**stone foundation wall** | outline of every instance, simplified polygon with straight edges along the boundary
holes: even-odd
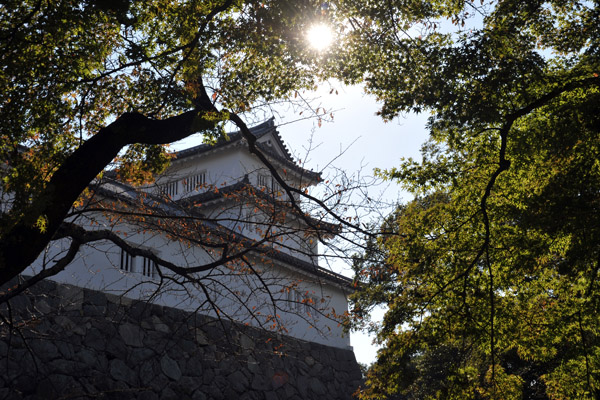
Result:
[[[179,310],[107,295],[103,293],[50,282],[42,282],[27,292],[0,306],[0,399],[178,399],[351,399],[361,380],[361,373],[352,351],[315,344]]]

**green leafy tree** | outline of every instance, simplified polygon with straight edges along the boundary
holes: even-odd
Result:
[[[20,273],[34,261],[52,239],[72,238],[71,260],[80,245],[97,238],[83,237],[73,224],[64,222],[73,206],[81,206],[81,195],[89,184],[107,169],[118,171],[120,179],[135,183],[147,182],[169,162],[164,145],[197,133],[209,141],[221,138],[222,123],[232,120],[247,137],[251,151],[266,162],[257,150],[242,117],[275,100],[292,99],[297,90],[313,87],[319,79],[327,76],[320,57],[306,46],[303,32],[321,15],[320,3],[311,1],[243,1],[225,0],[203,1],[72,0],[58,1],[5,1],[0,8],[0,87],[2,94],[0,140],[2,208],[0,212],[0,283],[6,282]],[[63,269],[70,259],[65,258],[60,264]]]
[[[526,1],[503,0],[490,3],[465,1],[408,2],[371,10],[371,16],[355,23],[365,26],[379,20],[379,35],[365,34],[356,39],[372,43],[357,62],[369,64],[366,87],[383,101],[382,116],[389,119],[405,111],[430,111],[430,140],[423,146],[423,161],[406,160],[396,169],[380,172],[384,177],[398,181],[416,196],[414,200],[399,207],[383,224],[378,239],[371,241],[366,257],[358,257],[355,263],[360,290],[354,295],[355,324],[363,325],[371,308],[379,304],[388,307],[384,319],[376,329],[382,348],[369,373],[363,399],[402,394],[407,398],[484,399],[566,398],[591,399],[600,397],[600,335],[598,273],[600,266],[600,4],[596,1]],[[439,24],[444,20],[455,23],[452,31]]]

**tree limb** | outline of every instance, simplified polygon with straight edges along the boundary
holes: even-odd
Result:
[[[217,121],[202,118],[212,111],[195,109],[164,120],[154,120],[138,113],[127,113],[122,115],[109,125],[103,128],[74,151],[56,171],[44,189],[32,201],[30,205],[17,216],[9,220],[0,245],[0,284],[5,283],[20,273],[34,261],[55,234],[77,198],[90,183],[118,154],[123,147],[133,143],[152,144],[166,144],[186,137],[196,132],[215,128]],[[45,220],[45,229],[41,229],[35,224],[40,218]]]

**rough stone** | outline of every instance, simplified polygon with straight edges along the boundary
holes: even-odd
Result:
[[[234,372],[228,376],[228,380],[233,390],[239,393],[242,393],[248,389],[249,383],[247,378],[240,370]]]
[[[36,388],[36,393],[41,397],[43,396],[47,398],[51,398],[58,397],[58,394],[53,383],[50,378],[46,378],[39,381]],[[0,398],[4,399],[7,397],[0,397]],[[10,391],[11,389],[6,388]]]
[[[158,316],[154,315],[152,317],[152,322],[154,326],[154,329],[160,332],[169,334],[171,331],[168,325],[165,324]]]
[[[332,395],[336,393],[336,388],[334,382],[331,381],[327,383],[327,388],[328,392]]]
[[[214,371],[213,369],[207,368],[206,368],[203,373],[201,377],[204,385],[210,385],[215,376]]]
[[[135,386],[136,380],[134,371],[129,368],[122,360],[118,359],[112,359],[109,364],[109,372],[111,377],[116,380],[125,382],[132,386]]]
[[[105,294],[101,292],[92,290],[84,290],[84,302],[93,305],[104,307],[107,305],[107,298]]]
[[[168,351],[167,349],[167,354],[173,359],[181,360],[181,359],[185,358],[185,353],[178,344],[174,346],[169,346]]]
[[[236,369],[234,365],[235,364],[231,362],[231,360],[226,359],[222,354],[218,355],[220,360],[218,364],[218,369],[227,375],[232,372]]]
[[[208,395],[207,397],[211,399],[223,399],[225,398],[221,390],[215,385],[210,385],[208,386],[204,386],[203,388],[204,392]]]
[[[362,373],[359,368],[354,370],[350,371],[349,376],[350,380],[355,381],[362,379]]]
[[[254,350],[255,346],[255,344],[253,340],[248,336],[244,334],[242,334],[241,333],[239,342],[242,349],[247,351]]]
[[[72,329],[72,333],[73,333],[79,336],[83,336],[86,335],[87,330],[87,326],[77,325]],[[79,339],[72,339],[75,340],[81,340]]]
[[[320,380],[314,377],[313,377],[309,379],[309,386],[310,390],[320,396],[324,395],[327,391],[326,388]]]
[[[118,338],[110,338],[106,344],[106,349],[105,351],[109,358],[118,358],[124,360],[126,359],[127,355],[129,349],[128,348],[123,341]]]
[[[323,365],[319,363],[315,363],[315,365],[313,365],[310,371],[310,375],[314,377],[318,377],[322,375],[323,367]]]
[[[221,374],[220,373],[216,373],[212,384],[222,390],[230,385],[227,379]]]
[[[198,347],[193,341],[184,339],[179,342],[179,346],[184,354],[185,358],[189,357],[197,352],[198,348]]]
[[[296,366],[297,366],[298,369],[300,374],[304,375],[308,375],[310,369],[308,365],[305,363],[301,361],[298,361]]]
[[[48,377],[50,383],[56,392],[62,396],[69,396],[72,394],[78,393],[82,394],[80,386],[75,380],[72,376],[60,374],[53,374]],[[43,392],[44,398],[52,398],[50,397],[44,397],[47,395]]]
[[[56,325],[60,327],[66,331],[70,331],[75,327],[75,323],[69,318],[65,316],[59,315],[54,318],[54,321]]]
[[[75,355],[75,359],[95,369],[98,363],[97,355],[94,351],[87,348],[82,348],[82,349],[78,351]]]
[[[101,371],[103,372],[92,370],[87,378],[87,382],[96,390],[90,392],[92,393],[103,392],[107,391],[111,389],[113,385],[113,381],[108,371],[108,361],[107,363],[107,367],[106,371]]]
[[[289,382],[290,378],[288,373],[280,370],[280,371],[275,372],[271,380],[273,388],[277,389],[283,386]]]
[[[187,376],[183,376],[178,382],[178,386],[187,394],[192,395],[201,384],[202,383],[199,379],[192,377]]]
[[[171,388],[167,387],[162,392],[160,398],[160,400],[180,400],[179,397]]]
[[[195,331],[195,339],[199,346],[205,346],[209,345],[209,342],[207,337],[205,333],[199,328],[198,327]]]
[[[106,314],[106,307],[96,305],[92,305],[84,304],[83,307],[83,312],[85,315],[92,316],[102,316]]]
[[[259,363],[252,357],[248,357],[247,363],[247,367],[250,372],[254,374],[258,374],[262,371],[261,370]]]
[[[43,300],[37,300],[35,304],[35,309],[39,312],[43,314],[50,314],[53,310],[51,306],[49,305],[47,301]]]
[[[126,323],[119,326],[119,333],[124,342],[129,346],[136,347],[142,347],[143,343],[144,333],[139,326],[128,323]]]
[[[139,365],[143,361],[147,360],[153,357],[155,353],[152,349],[148,348],[134,348],[129,352],[128,362],[133,365]]]
[[[148,385],[152,382],[156,375],[155,371],[153,367],[153,362],[151,361],[145,361],[141,363],[139,370],[139,377],[140,381],[144,386]]]
[[[71,343],[63,341],[56,341],[55,344],[64,359],[73,359],[75,354],[73,345]]]
[[[151,391],[147,390],[143,391],[141,391],[137,396],[137,400],[159,400],[159,396],[155,393]]]
[[[238,397],[240,395],[230,387],[227,386],[222,389],[223,397],[223,398],[228,399],[234,399]]]
[[[247,392],[241,395],[239,399],[242,400],[262,400],[265,398],[264,397],[262,392],[250,391],[251,392]]]
[[[150,304],[142,301],[134,301],[129,308],[128,313],[134,320],[139,320],[150,315],[151,309]]]
[[[197,356],[193,356],[195,357],[191,357],[186,361],[185,368],[185,374],[191,376],[195,377],[199,377],[202,376],[203,372],[203,366],[202,359]]]
[[[269,388],[269,383],[265,377],[259,374],[255,375],[253,380],[251,386],[253,390],[264,391],[271,388]]]
[[[60,357],[61,355],[56,345],[48,340],[29,340],[29,345],[35,355],[43,360],[47,360],[47,361],[55,359]]]
[[[81,310],[84,297],[83,289],[75,286],[69,285],[57,285],[57,293],[62,309],[66,311],[75,310]]]
[[[168,378],[162,374],[158,374],[149,384],[149,386],[157,393],[161,393],[161,392],[169,383],[170,382]]]
[[[31,382],[35,380],[35,377],[28,373],[24,373],[17,377],[13,384],[13,387],[23,394],[30,394],[34,393],[36,389],[34,385],[31,385]]]
[[[84,343],[86,346],[98,351],[104,351],[106,348],[106,337],[104,336],[98,331],[94,329],[92,329],[87,332],[84,339]]]
[[[131,313],[127,300],[63,285],[61,291],[42,290],[43,295],[23,301],[25,309],[22,314],[16,313],[15,320],[28,321],[32,316],[27,304],[41,305],[37,312],[49,311],[39,324],[21,330],[36,355],[34,361],[21,337],[14,336],[9,348],[4,337],[0,337],[0,354],[6,355],[0,366],[0,398],[18,392],[28,400],[66,396],[82,399],[110,393],[110,399],[209,399],[234,398],[244,400],[317,399],[328,398],[349,400],[360,382],[361,374],[352,352],[293,339],[243,327],[224,321],[224,328],[208,317],[163,307],[135,302],[135,310]],[[272,351],[276,345],[279,353]],[[52,317],[57,312],[63,314]]]
[[[169,335],[154,330],[146,331],[144,342],[145,347],[153,348],[156,352],[162,352],[166,350],[171,347],[169,339]]]
[[[279,398],[275,392],[273,391],[268,391],[266,392],[265,393],[265,400],[278,400]]]
[[[308,380],[307,378],[303,376],[299,376],[298,378],[297,376],[297,387],[301,398],[305,399],[309,398],[308,395]]]
[[[130,387],[123,381],[116,381],[111,387],[111,398],[114,398],[116,400],[129,400],[131,396],[132,391]]]
[[[161,358],[160,363],[161,369],[164,375],[175,381],[177,381],[181,378],[182,374],[180,369],[178,363],[172,359],[167,355],[165,355]]]
[[[61,359],[56,359],[49,362],[49,365],[53,371],[66,375],[71,376],[76,376],[80,374],[82,370],[82,364],[77,362]]]
[[[13,311],[14,312],[18,312],[26,314],[28,312],[32,310],[32,303],[30,298],[26,296],[14,296],[10,301],[10,305]]]
[[[192,398],[195,400],[207,400],[207,397],[205,393],[201,389],[194,391]]]
[[[129,298],[124,296],[120,296],[108,293],[105,293],[106,297],[109,302],[114,304],[120,308],[124,307],[128,307],[132,305],[133,304],[133,300]]]
[[[297,392],[295,389],[295,385],[289,384],[283,386],[285,394],[284,398],[287,399],[294,397],[296,394],[297,396]]]

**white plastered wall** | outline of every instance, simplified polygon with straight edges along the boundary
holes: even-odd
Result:
[[[121,250],[109,242],[99,242],[85,247],[67,269],[51,278],[56,281],[103,291],[128,298],[148,300],[158,304],[222,317],[227,316],[237,321],[254,325],[272,326],[274,316],[288,334],[297,338],[343,348],[349,346],[349,338],[344,336],[335,314],[347,311],[346,293],[340,286],[317,278],[314,274],[308,274],[298,267],[275,261],[267,255],[249,257],[249,265],[232,263],[200,274],[203,283],[202,287],[191,284],[179,284],[176,280],[147,277],[141,273],[140,256],[134,259],[132,273],[120,270]],[[235,184],[247,176],[251,184],[258,185],[258,174],[269,174],[265,166],[242,145],[223,147],[175,161],[166,173],[156,181],[158,186],[167,182],[178,181],[181,189],[173,199]],[[127,226],[109,228],[109,224],[102,224],[102,216],[95,216],[101,228],[128,232],[126,239],[136,246],[150,250],[160,257],[177,265],[194,267],[213,261],[218,254],[212,255],[202,248],[171,240],[160,234],[139,233]],[[281,230],[280,242],[272,245],[274,249],[289,254],[306,262],[316,264],[317,260],[315,238],[304,237],[300,222],[289,219]],[[249,214],[253,214],[254,222],[268,217],[256,213],[251,204],[234,204],[216,201],[200,210],[207,215],[218,217],[216,221],[237,232],[237,224]],[[56,241],[25,274],[38,272],[44,265],[49,266],[66,251],[66,241]],[[182,180],[191,175],[205,173],[207,185],[194,193],[184,193]],[[263,233],[245,223],[240,232],[253,239],[260,240]],[[300,187],[297,178],[282,172],[282,176],[291,184]],[[261,141],[272,139],[270,135],[264,135]],[[165,276],[174,277],[167,270]],[[154,190],[156,186],[147,189]]]
[[[282,333],[305,340],[342,348],[349,347],[349,339],[344,333],[334,313],[342,313],[347,310],[347,300],[343,289],[335,284],[322,280],[295,267],[273,260],[267,255],[249,257],[250,264],[233,263],[200,274],[205,289],[190,283],[179,284],[167,279],[145,277],[141,271],[141,257],[135,257],[132,273],[120,270],[121,250],[110,242],[99,242],[91,246],[85,246],[74,261],[62,272],[50,279],[129,298],[147,300],[157,304],[231,319],[256,326],[262,325],[265,329],[274,329],[274,315],[283,329]],[[152,251],[175,264],[192,267],[201,265],[214,259],[203,249],[168,240],[158,235],[136,234],[130,229],[129,241]],[[67,250],[66,241],[56,241],[25,274],[37,273],[45,263],[48,267]],[[163,268],[163,274],[173,277],[171,273]]]

